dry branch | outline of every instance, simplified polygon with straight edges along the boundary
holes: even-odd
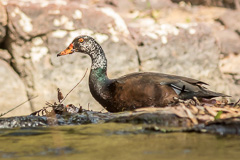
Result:
[[[72,88],[60,102],[61,105],[62,103],[71,92],[78,86],[86,75],[86,74],[88,70],[88,68],[87,68],[83,76],[79,82]]]
[[[27,98],[29,99],[16,106],[4,113],[0,114],[0,118],[1,117],[14,110],[27,102],[37,97],[36,95],[35,97]]]

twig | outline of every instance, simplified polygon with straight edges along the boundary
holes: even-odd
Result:
[[[77,86],[78,85],[79,85],[85,76],[88,70],[88,68],[87,68],[83,76],[79,82],[70,90],[62,100],[60,103],[61,105],[62,103],[66,98]]]
[[[27,102],[39,96],[35,96],[35,97],[28,98],[28,99],[15,107],[14,107],[6,112],[2,114],[0,114],[0,118],[1,117],[14,110]]]
[[[197,98],[197,97],[194,96],[193,98],[196,104],[197,105],[201,105],[201,104]]]
[[[103,108],[100,112],[104,111],[106,109]]]

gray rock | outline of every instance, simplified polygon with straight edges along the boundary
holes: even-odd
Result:
[[[238,0],[172,0],[172,2],[178,2],[176,3],[182,2],[191,3],[193,5],[200,5],[213,6],[224,7],[228,8],[232,8],[234,9],[239,7],[239,3]]]
[[[13,69],[4,61],[0,59],[0,84],[2,84],[0,88],[0,94],[1,92],[0,100],[1,104],[0,113],[4,113],[28,99],[26,94],[25,87],[23,83],[19,77]],[[13,111],[9,114],[6,114],[5,117],[8,117],[9,115],[13,116],[20,115],[27,115],[31,113],[32,112],[30,106],[29,101]]]
[[[6,35],[6,31],[7,19],[7,14],[5,9],[1,2],[0,3],[0,43],[1,43]]]
[[[151,0],[147,1],[139,0],[133,0],[132,3],[133,3],[135,8],[138,10],[154,9],[160,9],[168,7],[172,5],[172,2],[169,0],[160,1],[158,0]]]
[[[228,55],[223,57],[220,61],[219,65],[221,70],[225,75],[226,79],[229,81],[229,85],[231,93],[231,96],[235,97],[235,100],[239,99],[240,81],[240,73],[239,66],[240,58],[240,54],[235,54],[231,53],[233,54],[228,54]]]
[[[218,67],[220,51],[216,40],[211,32],[210,28],[203,24],[191,23],[190,24],[172,25],[168,25],[166,24],[158,26],[152,27],[152,31],[149,26],[148,28],[140,28],[140,33],[142,34],[140,46],[138,47],[141,63],[141,69],[144,71],[153,71],[176,75],[189,77],[201,80],[206,82],[210,84],[210,88],[216,91],[225,93],[230,94],[229,89],[227,84],[222,77],[221,73]]]
[[[230,30],[238,32],[239,35],[240,33],[240,11],[227,10],[218,20],[226,26],[226,28],[230,29]]]
[[[238,54],[240,54],[240,36],[235,32],[229,29],[224,29],[226,30],[222,30],[218,31],[215,33],[216,37],[220,43],[221,48],[221,52],[225,55],[233,53]]]
[[[9,63],[10,63],[11,59],[11,56],[7,50],[1,49],[0,50],[0,59],[1,59]]]

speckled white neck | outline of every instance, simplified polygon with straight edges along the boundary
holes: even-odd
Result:
[[[92,51],[91,55],[90,53],[92,60],[92,64],[91,69],[95,69],[99,68],[106,69],[107,67],[107,60],[103,51],[101,47],[96,51],[97,50]]]

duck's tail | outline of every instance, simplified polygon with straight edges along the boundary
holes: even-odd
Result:
[[[209,90],[205,90],[201,93],[199,94],[201,95],[196,95],[196,97],[207,98],[222,97],[232,97],[230,96],[222,93],[214,92]]]
[[[221,93],[210,91],[211,90],[202,89],[201,91],[195,92],[184,92],[184,94],[181,93],[179,96],[180,99],[192,99],[193,97],[202,98],[210,99],[216,97],[231,97],[231,96]]]

